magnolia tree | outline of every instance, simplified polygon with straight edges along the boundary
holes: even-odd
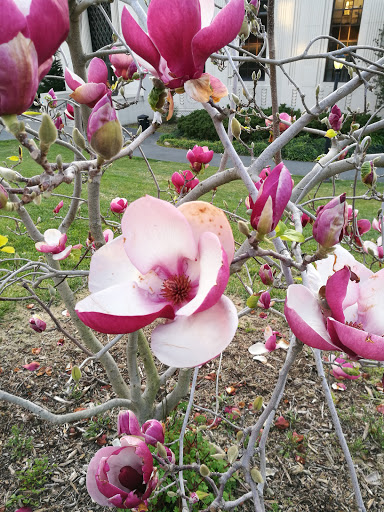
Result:
[[[28,258],[17,257],[3,236],[2,300],[36,300],[46,319],[35,316],[28,321],[37,334],[45,330],[47,318],[85,354],[72,369],[71,381],[79,381],[82,367],[92,359],[103,366],[116,397],[99,405],[68,414],[55,414],[30,401],[0,390],[1,399],[17,405],[56,425],[91,417],[119,407],[118,438],[93,456],[88,468],[87,489],[96,504],[123,509],[147,510],[154,496],[169,489],[157,475],[159,467],[172,479],[172,493],[180,497],[183,510],[191,510],[199,496],[185,486],[185,472],[196,472],[215,496],[208,510],[230,510],[248,501],[256,511],[265,511],[263,496],[266,478],[266,440],[290,370],[304,344],[312,348],[316,367],[350,474],[358,510],[365,510],[355,469],[344,438],[324,372],[322,351],[326,351],[335,377],[357,378],[356,362],[384,361],[382,298],[384,270],[379,270],[383,259],[381,211],[371,224],[380,234],[377,244],[360,238],[371,228],[370,220],[358,218],[356,184],[360,178],[368,188],[362,198],[382,202],[383,196],[376,182],[376,166],[384,165],[384,155],[369,153],[370,134],[384,127],[384,121],[372,122],[344,130],[345,117],[336,103],[360,87],[370,89],[370,80],[384,72],[382,57],[375,62],[358,56],[356,45],[324,54],[311,55],[312,40],[303,53],[281,61],[274,57],[274,0],[268,2],[268,34],[258,19],[259,0],[231,0],[216,13],[213,0],[152,0],[146,13],[136,0],[127,0],[121,17],[122,35],[113,26],[114,42],[89,56],[82,49],[79,20],[87,7],[98,4],[99,0],[4,0],[1,21],[0,113],[3,124],[41,168],[40,174],[26,178],[14,163],[0,169],[0,209],[9,222],[22,222],[37,251]],[[258,414],[255,423],[239,432],[226,454],[219,446],[216,456],[229,462],[224,473],[212,474],[206,463],[183,464],[183,440],[192,406],[199,366],[220,356],[235,336],[239,319],[258,306],[270,310],[275,287],[287,291],[283,315],[292,332],[288,348],[268,325],[265,330],[265,342],[252,345],[249,350],[258,361],[283,344],[288,351],[271,398],[263,407],[261,396],[253,404]],[[111,198],[110,210],[122,220],[102,223],[100,200],[105,169],[116,161],[123,158],[129,172],[129,156],[172,115],[174,94],[187,93],[207,111],[225,149],[218,172],[206,178],[202,172],[214,155],[207,147],[192,147],[186,155],[191,168],[170,175],[170,189],[161,190],[149,164],[143,160],[142,173],[150,172],[158,190],[157,198],[146,195],[128,204],[126,197]],[[325,57],[339,62],[348,55],[351,80],[323,99],[310,106],[296,84],[304,109],[297,120],[287,113],[278,114],[276,70],[284,66],[288,62]],[[328,152],[322,156],[296,187],[280,156],[282,148],[323,112],[328,112],[323,133],[331,142]],[[147,98],[154,112],[151,127],[130,136],[120,125],[115,110],[129,106],[112,95],[104,57],[108,55],[117,78],[115,91],[136,79],[138,98],[145,74],[152,76],[153,88]],[[49,71],[54,53],[66,39],[74,66],[65,68],[65,81],[71,92],[64,111],[52,89],[40,109],[38,133],[25,124],[40,81]],[[210,203],[198,200],[202,195],[236,179],[243,181],[249,217],[229,216],[238,220],[236,235],[244,238],[237,251],[227,213]],[[264,121],[271,134],[269,147],[257,156],[249,146],[252,163],[247,169],[232,145],[233,137],[241,141],[242,132],[254,130],[246,116],[249,108]],[[33,203],[42,204],[63,182],[74,187],[64,217],[42,233],[32,218]],[[273,116],[267,117],[255,100],[258,77],[254,73],[251,93],[239,75],[239,63],[254,59],[270,76]],[[224,294],[229,278],[256,257],[264,263],[245,287],[250,297],[240,313]],[[165,443],[163,426],[160,422],[190,393],[190,397],[181,432],[178,459]],[[348,170],[355,170],[355,186],[349,197],[305,198],[324,181]],[[89,235],[85,246],[68,244],[74,222],[78,219],[83,187],[87,188]],[[71,335],[56,317],[42,291],[48,287],[53,296],[58,291],[78,334]],[[234,91],[229,91],[217,76],[204,72],[205,63],[211,56],[234,73]],[[269,56],[240,55],[242,45],[251,32],[264,39]],[[233,501],[224,499],[227,482],[236,472],[244,482],[243,492]],[[109,352],[116,343],[126,343],[128,379],[123,378],[120,365]],[[55,143],[73,151],[73,162],[49,161],[49,148]],[[75,276],[88,281],[89,293],[77,298],[68,281]],[[317,249],[309,252],[301,229],[310,222]],[[65,131],[63,116],[75,121],[72,133]],[[160,393],[171,377],[177,384],[165,395]],[[60,265],[72,254],[78,259],[74,267]],[[26,289],[23,297],[11,295],[17,284]],[[143,329],[156,321],[149,343]],[[268,288],[261,293],[254,293],[255,280]],[[241,99],[234,94],[240,84],[244,88]],[[53,211],[57,215],[65,203],[62,199]],[[99,333],[114,335],[107,344]],[[139,363],[145,371],[143,390]],[[273,156],[275,168],[265,167]],[[223,120],[229,119],[228,131],[224,129]]]

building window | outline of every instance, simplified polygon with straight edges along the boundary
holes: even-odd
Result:
[[[111,28],[100,10],[97,6],[90,6],[88,9],[88,18],[93,52],[94,52],[112,43],[112,37],[113,33]],[[109,78],[110,83],[114,82],[115,77],[111,67],[110,62],[108,57],[102,57],[108,68]],[[100,3],[110,19],[111,19],[111,7],[109,2]]]
[[[334,0],[334,4],[330,30],[330,35],[342,42],[346,46],[350,46],[357,45],[363,5],[364,0]],[[333,82],[335,78],[335,71],[333,61],[327,59],[325,71],[324,81],[329,82]],[[343,82],[347,82],[350,78],[347,70],[344,65],[341,71],[339,81]],[[329,41],[328,48],[328,52],[342,48],[342,46],[333,41]],[[347,56],[345,60],[350,60]]]
[[[241,76],[244,80],[251,80],[253,71],[257,73],[260,69],[261,73],[260,80],[265,80],[265,72],[264,67],[259,64],[255,62],[250,61],[246,61],[240,65],[239,71]],[[258,55],[263,45],[263,39],[252,34],[251,34],[242,46],[245,50],[255,55]],[[267,15],[266,6],[262,5],[260,9],[258,17],[261,21],[261,23],[267,31]],[[265,50],[261,56],[265,57]],[[266,5],[266,1],[261,3]],[[244,55],[240,51],[240,56]]]

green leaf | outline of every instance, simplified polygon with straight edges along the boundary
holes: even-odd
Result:
[[[71,372],[73,380],[76,382],[79,382],[81,378],[81,371],[79,367],[78,366],[74,366],[72,369],[72,372]]]
[[[29,111],[27,111],[22,114],[34,116],[42,115],[41,112]]]
[[[279,221],[279,222],[275,229],[276,235],[277,236],[281,237],[285,232],[287,230],[287,226],[281,221]]]
[[[300,233],[297,231],[291,229],[287,229],[284,234],[281,237],[282,240],[288,240],[297,242],[302,243],[305,241],[305,238],[302,233]]]
[[[197,490],[196,493],[199,499],[200,500],[201,500],[209,496],[209,493],[204,492],[199,490]]]

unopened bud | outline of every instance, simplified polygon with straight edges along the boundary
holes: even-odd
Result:
[[[263,397],[261,396],[257,396],[253,402],[252,407],[253,411],[259,411],[262,407],[263,401]]]
[[[61,154],[58,154],[56,157],[56,163],[59,170],[61,170],[63,165],[63,162]]]
[[[256,81],[256,73],[257,72],[253,71],[251,77],[252,81]]]
[[[250,231],[248,227],[247,223],[241,220],[239,220],[238,223],[238,231],[247,237],[251,236],[250,235]]]
[[[237,139],[239,139],[241,134],[241,125],[238,120],[234,117],[233,116],[231,123],[231,129],[233,136]]]
[[[362,164],[361,169],[361,181],[366,185],[369,187],[373,187],[376,183],[377,179],[376,169],[374,165],[373,161],[367,161]]]
[[[262,484],[264,481],[260,471],[255,467],[251,469],[251,477],[254,482]]]
[[[41,194],[36,194],[34,198],[33,199],[34,205],[35,203],[38,207],[41,204],[42,198]]]
[[[261,70],[259,70],[257,74],[257,79],[258,81],[261,77],[261,73],[262,75]]]
[[[315,91],[316,99],[317,100],[318,100],[320,92],[320,85],[318,84]]]
[[[120,93],[124,98],[125,96],[125,89],[123,85],[120,89]]]
[[[142,132],[142,125],[140,125],[136,133],[136,136],[140,135]]]
[[[199,471],[202,477],[208,477],[210,475],[210,471],[208,467],[204,464],[202,464]]]
[[[75,127],[74,126],[72,133],[72,137],[76,145],[82,150],[84,150],[86,147],[86,142],[84,137],[79,130]]]
[[[217,454],[212,454],[211,457],[216,460],[223,460],[227,457],[225,456],[227,455],[219,453]]]
[[[348,73],[351,79],[353,78],[354,69],[351,67],[347,67]]]
[[[41,124],[39,131],[40,149],[43,154],[47,154],[51,145],[56,141],[58,133],[53,121],[48,114],[43,114]]]
[[[49,293],[52,298],[56,296],[56,290],[52,285],[48,285],[48,289]]]
[[[22,176],[17,172],[11,169],[0,167],[0,177],[11,181],[18,181],[16,180]]]
[[[237,459],[239,454],[239,450],[237,445],[233,445],[229,447],[227,453],[227,459],[230,464],[233,464]]]
[[[244,435],[243,431],[238,431],[236,435],[236,439],[238,443],[239,442],[240,443],[244,436]]]
[[[73,380],[77,383],[80,381],[81,377],[81,371],[79,367],[77,366],[73,366],[71,374]]]
[[[248,38],[250,34],[250,25],[248,22],[247,16],[245,16],[241,28],[240,27],[239,37],[243,37],[244,40]]]
[[[232,99],[236,105],[239,105],[240,104],[240,100],[238,96],[232,93],[232,96],[231,94]]]
[[[159,456],[166,460],[167,460],[167,453],[165,448],[163,444],[159,442],[157,442],[157,449]]]

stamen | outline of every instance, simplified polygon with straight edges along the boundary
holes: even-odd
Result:
[[[173,303],[174,305],[178,305],[188,300],[190,294],[191,288],[191,282],[188,276],[183,274],[181,275],[174,275],[164,281],[162,286],[161,295],[166,299]]]

